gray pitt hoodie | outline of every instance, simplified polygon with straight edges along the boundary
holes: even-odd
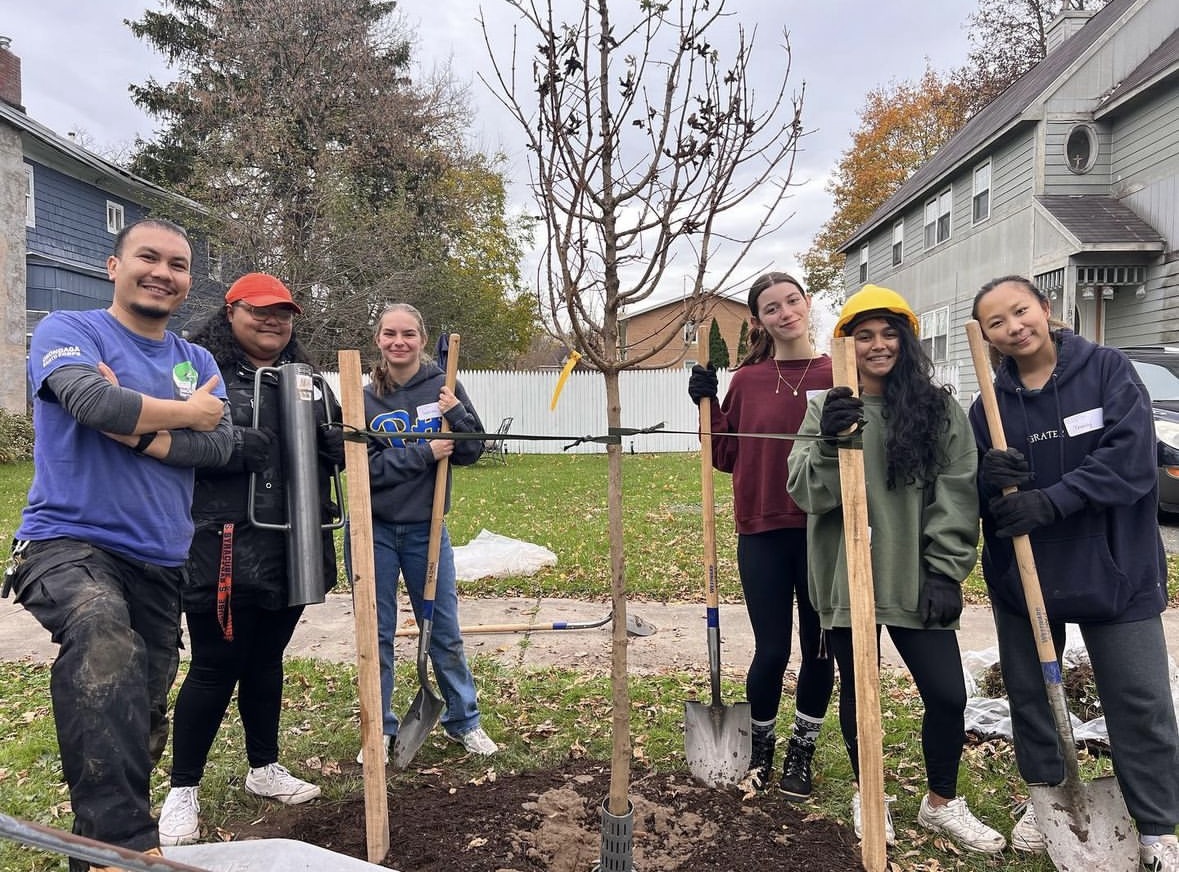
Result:
[[[430,521],[435,487],[436,463],[428,440],[415,438],[414,434],[441,431],[441,414],[438,407],[438,398],[445,381],[445,373],[434,363],[423,363],[419,370],[406,384],[383,396],[377,396],[371,384],[364,391],[366,421],[369,429],[391,434],[388,439],[371,440],[368,447],[373,519],[388,523],[414,523]],[[446,414],[451,430],[457,432],[481,432],[483,426],[461,383],[456,383],[454,392],[459,403]],[[456,465],[470,465],[477,461],[484,448],[480,440],[457,440],[449,463]],[[450,506],[450,478],[448,474],[446,501],[446,511]]]

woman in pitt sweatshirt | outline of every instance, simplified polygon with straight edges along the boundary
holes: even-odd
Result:
[[[483,450],[479,440],[417,439],[414,434],[440,431],[443,415],[454,432],[480,432],[484,428],[461,383],[452,390],[445,386],[445,373],[426,356],[427,334],[422,316],[414,306],[399,303],[388,306],[377,320],[373,338],[382,356],[364,390],[365,414],[369,429],[390,434],[387,439],[369,442],[369,456],[382,699],[386,751],[400,724],[390,705],[394,682],[394,635],[397,623],[397,580],[402,574],[415,613],[420,621],[437,463],[446,456],[453,465],[473,465]],[[470,754],[492,755],[499,749],[481,726],[474,680],[466,659],[460,630],[453,552],[448,533],[443,524],[429,654],[446,706],[441,722],[448,738],[463,745]],[[448,476],[446,510],[450,503]]]

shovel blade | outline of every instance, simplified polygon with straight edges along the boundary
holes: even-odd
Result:
[[[749,704],[713,705],[697,702],[685,702],[685,752],[689,770],[694,778],[709,787],[735,785],[745,778],[749,768],[751,751],[751,717]]]
[[[444,707],[444,700],[427,687],[421,687],[405,717],[401,719],[391,756],[395,769],[403,769],[407,767],[439,721]]]
[[[1138,840],[1115,777],[1102,777],[1089,782],[1056,786],[1030,785],[1029,789],[1039,828],[1045,836],[1048,854],[1059,872],[1133,872],[1138,869],[1139,857]]]

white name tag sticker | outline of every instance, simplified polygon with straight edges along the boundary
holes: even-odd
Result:
[[[816,397],[823,396],[827,393],[828,389],[808,389],[806,392],[806,398],[808,402]]]
[[[1064,419],[1065,430],[1069,436],[1076,436],[1103,428],[1103,407],[1097,407],[1068,417]]]
[[[416,417],[418,421],[438,419],[441,415],[438,403],[433,403],[425,404],[418,407],[416,411]]]

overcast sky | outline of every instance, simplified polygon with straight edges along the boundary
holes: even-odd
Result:
[[[798,186],[786,210],[795,215],[771,243],[757,250],[748,267],[796,270],[796,258],[830,214],[832,204],[824,186],[857,124],[857,112],[867,91],[891,81],[918,78],[927,61],[941,71],[963,63],[968,47],[965,26],[977,0],[824,0],[729,0],[725,7],[750,31],[756,24],[758,44],[766,48],[780,42],[782,29],[789,29],[793,55],[791,91],[806,82],[803,122],[807,132],[792,178]],[[129,98],[128,85],[151,77],[167,82],[172,76],[160,57],[132,35],[123,20],[140,18],[144,10],[160,6],[148,0],[3,0],[0,35],[12,38],[11,51],[22,59],[23,101],[30,116],[61,134],[79,130],[90,147],[108,154],[129,147],[136,136],[151,138],[154,121],[140,113]],[[507,47],[514,11],[495,0],[400,0],[402,16],[417,31],[417,64],[425,70],[448,63],[461,80],[470,81],[477,114],[472,123],[473,142],[490,149],[503,149],[511,154],[512,198],[523,203],[528,197],[520,139],[476,75],[490,67],[476,18],[481,4],[488,20],[503,28],[499,40]],[[781,75],[778,69],[766,69],[769,85]]]

